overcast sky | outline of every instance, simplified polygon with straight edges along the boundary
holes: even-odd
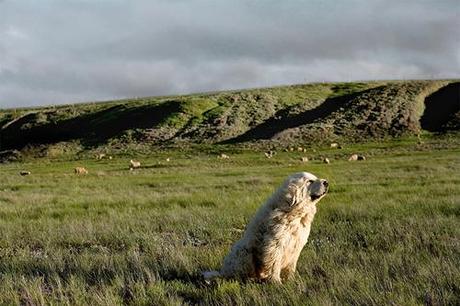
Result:
[[[0,0],[0,107],[14,107],[185,93],[321,81],[342,81],[379,79],[460,78],[460,0],[308,0],[275,1],[271,0],[64,0]]]

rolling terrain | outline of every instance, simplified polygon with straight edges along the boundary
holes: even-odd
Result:
[[[460,81],[393,81],[380,82],[310,84],[171,97],[160,97],[25,109],[0,109],[0,189],[0,305],[460,305],[460,153]],[[330,181],[330,192],[319,204],[308,242],[301,254],[295,277],[281,286],[221,279],[208,284],[201,277],[201,271],[219,269],[223,259],[257,209],[289,174],[306,170]],[[140,160],[141,168],[132,171],[128,170],[130,158]],[[360,161],[347,161],[351,154],[363,154],[367,159]],[[74,167],[86,167],[88,174],[74,175]],[[262,151],[268,148],[277,152],[269,159]],[[330,142],[337,142],[341,145],[333,148]],[[107,158],[94,158],[104,152]],[[225,153],[229,158],[217,158]]]
[[[248,143],[277,145],[313,143],[334,141],[355,142],[409,135],[418,135],[424,130],[432,132],[459,131],[460,125],[460,81],[383,81],[378,82],[344,83],[322,83],[191,95],[185,96],[144,98],[106,102],[47,107],[32,109],[12,109],[0,110],[0,151],[11,150],[21,150],[27,147],[41,146],[47,148],[57,145],[79,151],[104,147],[114,149],[134,144],[174,146],[192,144],[229,144]]]

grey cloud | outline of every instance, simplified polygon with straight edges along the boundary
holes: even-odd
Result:
[[[359,79],[457,77],[460,70],[460,22],[458,17],[460,6],[459,1],[382,1],[351,0],[346,2],[328,1],[215,1],[207,0],[179,1],[70,1],[44,0],[39,2],[6,0],[0,3],[0,106],[5,107],[152,95],[158,95],[327,80],[344,81]]]

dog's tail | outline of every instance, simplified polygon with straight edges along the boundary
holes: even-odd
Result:
[[[218,271],[206,271],[202,273],[202,275],[205,281],[210,281],[221,276],[221,273]]]

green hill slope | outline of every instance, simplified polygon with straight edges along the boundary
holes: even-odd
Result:
[[[184,143],[219,143],[270,142],[283,144],[297,142],[344,140],[353,141],[416,134],[424,128],[429,131],[459,130],[460,124],[460,83],[456,81],[392,81],[349,83],[329,83],[298,85],[259,89],[200,94],[172,97],[157,97],[30,109],[0,110],[0,150],[22,149],[28,146],[54,144],[64,142],[78,142],[86,148],[92,148],[123,143],[179,144]]]

